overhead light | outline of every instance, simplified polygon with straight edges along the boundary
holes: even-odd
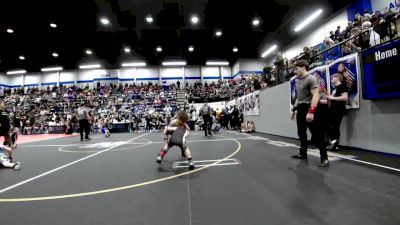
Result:
[[[13,33],[14,31],[14,30],[9,28],[8,30],[7,28],[7,33]]]
[[[193,25],[198,24],[199,20],[200,19],[196,16],[192,16],[191,19],[192,24],[195,24]]]
[[[131,51],[131,49],[127,47],[124,48],[125,53],[130,53]]]
[[[22,74],[24,74],[28,72],[25,70],[15,70],[13,71],[9,71],[5,74],[9,75]]]
[[[52,55],[52,56],[56,58],[60,55],[56,52],[53,52]]]
[[[294,31],[297,32],[298,32],[304,28],[306,26],[316,19],[321,13],[322,15],[323,10],[321,9],[319,9],[310,16],[307,18],[301,23],[296,27]]]
[[[41,71],[44,72],[56,71],[60,71],[63,70],[63,67],[49,67],[45,68],[42,68]]]
[[[185,66],[187,63],[184,61],[171,61],[169,62],[163,62],[162,65],[165,66]]]
[[[20,61],[21,60],[25,60],[25,58],[22,54],[21,56],[19,56]]]
[[[148,23],[152,23],[154,20],[152,16],[150,15],[149,14],[146,18],[146,22]]]
[[[229,62],[225,61],[208,61],[207,60],[206,65],[211,66],[220,66],[229,65]]]
[[[92,55],[93,54],[92,50],[87,50],[84,52],[88,55]]]
[[[100,22],[104,25],[109,25],[110,23],[110,22],[107,18],[103,17],[100,19]]]
[[[193,52],[194,51],[194,47],[193,46],[189,46],[188,50],[189,52]]]
[[[238,48],[236,47],[234,47],[233,50],[233,52],[236,52],[234,53],[238,52]]]
[[[128,63],[122,63],[122,67],[142,67],[146,66],[146,63],[144,62],[130,62]]]
[[[82,69],[94,69],[99,68],[102,66],[99,64],[90,64],[86,65],[80,65],[79,68]]]
[[[57,24],[53,23],[50,23],[50,27],[55,28],[57,28]]]
[[[274,45],[271,47],[263,53],[261,57],[264,58],[275,50],[277,49],[277,45]]]
[[[162,52],[162,48],[161,47],[157,47],[156,50],[158,52]]]
[[[218,31],[214,34],[219,37],[222,36],[222,31]]]
[[[254,18],[252,22],[253,26],[258,26],[260,24],[260,20],[258,18]]]

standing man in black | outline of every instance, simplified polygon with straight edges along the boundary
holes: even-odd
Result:
[[[212,136],[211,129],[212,122],[212,118],[211,116],[212,110],[210,106],[206,103],[204,103],[204,104],[200,111],[200,114],[203,118],[204,123],[203,127],[205,134],[206,137],[207,135],[207,131],[210,136]]]
[[[320,151],[321,163],[317,166],[322,167],[327,167],[329,164],[327,153],[326,144],[324,140],[325,133],[323,127],[325,122],[321,118],[321,113],[317,108],[320,98],[320,86],[317,78],[308,73],[309,65],[307,61],[303,60],[298,60],[294,66],[294,72],[297,76],[296,85],[297,99],[290,118],[294,119],[297,111],[297,119],[296,117],[299,138],[301,143],[300,154],[292,156],[292,158],[301,159],[307,159],[308,142],[307,133],[307,127],[311,131],[317,146]]]
[[[10,131],[10,121],[8,113],[6,111],[4,103],[0,103],[0,137],[2,136],[4,137],[4,141],[3,145],[7,145],[7,146],[11,147]]]
[[[239,110],[238,110],[236,105],[234,105],[234,109],[233,109],[232,113],[231,128],[235,130],[238,129],[240,129],[239,112]]]
[[[348,100],[348,90],[346,86],[343,82],[343,75],[339,74],[335,74],[331,76],[331,81],[334,87],[332,91],[331,95],[327,96],[327,98],[330,102],[328,124],[328,136],[331,141],[331,145],[327,148],[330,150],[339,150],[340,127],[343,117],[346,113],[346,109],[345,105]]]
[[[79,122],[80,140],[83,141],[83,132],[85,132],[85,138],[86,140],[90,140],[89,136],[90,130],[90,126],[89,122],[91,119],[87,109],[82,103],[77,110],[77,118]]]

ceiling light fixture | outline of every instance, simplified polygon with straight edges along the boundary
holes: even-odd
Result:
[[[15,70],[13,71],[9,71],[5,74],[9,75],[22,74],[24,74],[28,72],[25,70]]]
[[[110,22],[107,18],[103,17],[101,19],[100,17],[100,22],[104,25],[109,25],[110,23]]]
[[[101,65],[99,64],[89,64],[85,65],[80,65],[79,68],[82,69],[96,69],[101,67]]]
[[[315,20],[318,16],[322,14],[323,10],[321,9],[319,9],[307,18],[294,29],[295,32],[298,32]]]
[[[165,66],[185,66],[187,63],[184,61],[170,61],[168,62],[163,62],[162,65]]]
[[[199,17],[195,16],[192,16],[191,19],[191,23],[195,25],[198,24],[199,20]]]
[[[42,68],[41,71],[44,72],[59,71],[63,70],[63,67],[45,67],[47,68]]]
[[[271,47],[263,53],[261,57],[264,58],[271,53],[277,49],[277,45],[274,45]]]
[[[146,17],[146,22],[148,23],[152,23],[154,20],[152,16],[150,15]]]
[[[128,62],[126,63],[122,63],[122,67],[142,67],[146,66],[146,63],[144,62]]]

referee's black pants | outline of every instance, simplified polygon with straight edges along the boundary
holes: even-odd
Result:
[[[310,104],[300,104],[297,109],[297,115],[296,119],[297,121],[298,135],[300,139],[301,144],[300,151],[300,155],[307,156],[308,144],[307,131],[307,127],[312,134],[314,142],[319,149],[320,153],[321,161],[327,159],[328,159],[325,138],[326,130],[326,126],[327,122],[325,106],[318,107],[314,115],[314,119],[312,123],[307,122],[306,117],[308,113],[309,107],[310,109]]]
[[[83,139],[83,132],[85,132],[85,139],[89,139],[90,128],[89,123],[87,119],[81,119],[83,120],[79,120],[79,125],[80,137],[82,141]]]
[[[204,123],[203,127],[205,134],[206,137],[207,135],[207,131],[211,136],[211,130],[212,120],[210,115],[203,115],[203,119]]]

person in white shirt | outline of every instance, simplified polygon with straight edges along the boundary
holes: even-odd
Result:
[[[369,43],[370,47],[372,47],[381,43],[381,39],[379,34],[376,32],[374,30],[372,26],[371,22],[367,21],[362,24],[362,29],[363,31],[370,30],[370,34]]]

